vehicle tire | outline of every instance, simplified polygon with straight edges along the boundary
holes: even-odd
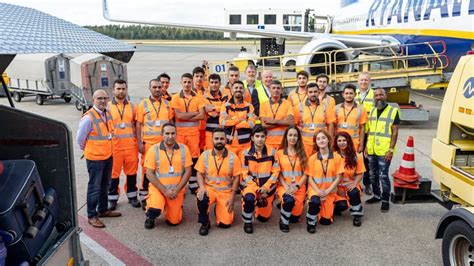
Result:
[[[36,99],[35,100],[38,105],[43,105],[44,103],[44,97],[41,95],[36,95]]]
[[[248,65],[252,65],[255,66],[255,64],[253,60],[248,60]]]
[[[13,98],[15,102],[21,102],[22,98],[21,94],[18,92],[13,92]]]
[[[446,265],[458,266],[459,265],[473,265],[471,264],[474,260],[474,232],[470,226],[465,222],[461,220],[457,220],[449,224],[444,233],[442,241],[442,248],[443,264]]]
[[[71,102],[72,98],[71,96],[65,96],[64,99],[65,102],[67,103]]]
[[[81,103],[77,100],[75,102],[75,106],[78,111],[82,111],[83,107]]]

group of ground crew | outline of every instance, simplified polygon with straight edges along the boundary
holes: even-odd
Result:
[[[270,218],[276,197],[280,211],[280,231],[289,232],[289,224],[300,222],[307,201],[307,231],[315,234],[317,223],[327,225],[332,223],[335,216],[348,209],[353,217],[353,226],[360,226],[362,222],[362,179],[366,194],[373,195],[366,203],[381,203],[381,211],[389,211],[390,184],[388,171],[397,140],[399,117],[399,110],[387,104],[386,92],[382,88],[370,89],[370,77],[368,73],[359,73],[358,87],[348,84],[341,93],[345,101],[336,105],[335,99],[327,94],[329,77],[323,74],[318,75],[314,83],[309,83],[309,74],[303,70],[296,74],[298,87],[284,99],[282,82],[274,79],[271,71],[265,69],[258,80],[256,67],[250,64],[245,70],[246,80],[240,80],[240,70],[232,65],[228,70],[227,83],[222,87],[221,77],[216,74],[207,75],[205,67],[197,67],[181,76],[181,90],[173,95],[169,95],[170,76],[164,73],[149,81],[150,96],[143,99],[136,105],[128,100],[127,83],[123,80],[115,80],[113,89],[114,97],[110,102],[106,91],[96,90],[93,97],[94,105],[83,117],[78,128],[77,139],[86,159],[89,178],[87,193],[88,224],[101,228],[106,226],[99,218],[121,216],[116,210],[120,192],[119,180],[122,170],[126,176],[125,191],[131,206],[146,210],[145,228],[152,229],[158,216],[165,212],[167,225],[178,225],[182,219],[186,184],[196,197],[200,235],[207,235],[210,227],[209,212],[215,203],[216,225],[222,228],[230,227],[234,219],[234,199],[236,194],[241,193],[242,215],[245,233],[253,233],[253,218],[266,223]],[[137,182],[138,154],[141,154],[142,186],[138,193]]]

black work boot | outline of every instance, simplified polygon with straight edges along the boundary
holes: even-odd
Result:
[[[316,230],[316,226],[314,225],[307,224],[307,232],[311,234],[315,234]]]
[[[155,225],[155,219],[151,218],[149,218],[147,217],[144,224],[145,229],[153,229]]]
[[[253,232],[253,224],[251,223],[244,223],[244,232],[248,234],[252,234]]]
[[[360,227],[362,223],[361,217],[357,216],[355,218],[354,216],[353,222],[353,226]]]
[[[108,205],[108,209],[111,211],[115,211],[117,207],[117,201],[113,200],[114,201],[110,200],[109,199]]]
[[[280,231],[285,232],[283,233],[288,233],[289,231],[289,225],[285,224],[280,221],[279,224]]]
[[[367,200],[366,201],[367,204],[372,204],[380,202],[381,200],[380,198],[376,198],[375,196]]]
[[[135,208],[137,208],[141,207],[141,205],[140,201],[135,198],[133,199],[129,199],[128,201],[131,206]]]
[[[209,222],[206,224],[202,224],[199,230],[199,234],[202,236],[204,236],[208,235],[208,233],[210,228],[210,224]]]
[[[389,202],[382,202],[381,207],[381,212],[388,212],[389,210]]]

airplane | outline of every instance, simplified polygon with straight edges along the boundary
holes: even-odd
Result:
[[[121,19],[110,16],[107,0],[103,0],[103,17],[109,21],[160,26],[173,27],[224,32],[249,34],[280,39],[294,39],[308,41],[298,53],[306,54],[322,51],[342,50],[350,48],[357,48],[391,44],[408,44],[437,41],[443,41],[446,45],[446,52],[449,62],[446,72],[452,72],[460,57],[464,55],[474,47],[474,0],[342,0],[340,9],[330,21],[330,29],[328,33],[301,32],[294,32],[282,30],[271,30],[255,25],[238,27],[177,23],[162,21]],[[298,56],[298,65],[306,65],[318,62],[324,62],[320,55]],[[428,46],[410,46],[410,55],[431,53]],[[349,53],[341,53],[343,60],[351,59],[353,55]],[[405,53],[409,51],[400,51]]]

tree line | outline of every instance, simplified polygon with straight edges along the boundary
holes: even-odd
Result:
[[[218,32],[179,28],[133,25],[105,25],[103,26],[84,26],[87,28],[103,34],[116,39],[133,39],[131,40],[148,39],[173,40],[224,40],[224,33]]]

